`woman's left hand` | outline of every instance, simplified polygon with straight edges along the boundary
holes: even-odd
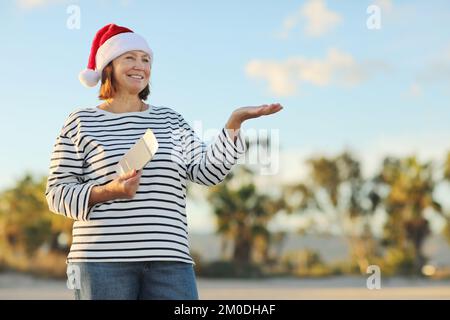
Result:
[[[246,120],[276,113],[284,108],[278,103],[274,104],[267,104],[259,106],[255,106],[241,107],[235,110],[230,117],[227,123],[227,129],[232,129],[236,130],[240,128],[241,124]]]

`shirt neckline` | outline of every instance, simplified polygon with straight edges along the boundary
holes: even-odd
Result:
[[[106,115],[114,117],[119,117],[129,115],[143,115],[151,113],[155,106],[148,104],[149,108],[147,110],[139,111],[127,112],[115,113],[101,109],[99,106],[95,106],[94,109],[99,112]]]

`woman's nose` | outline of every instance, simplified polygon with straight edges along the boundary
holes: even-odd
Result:
[[[142,71],[144,70],[144,66],[142,62],[136,62],[133,67],[133,69],[137,70]]]

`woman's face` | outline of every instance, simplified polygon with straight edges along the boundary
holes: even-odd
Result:
[[[126,91],[132,94],[137,94],[143,90],[148,85],[151,71],[150,64],[150,58],[148,54],[142,51],[129,51],[113,60],[114,79],[117,85],[117,91]]]

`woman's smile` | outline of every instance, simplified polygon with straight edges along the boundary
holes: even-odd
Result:
[[[141,75],[133,74],[128,74],[127,76],[133,79],[142,80],[145,78]]]
[[[134,83],[136,83],[141,84],[145,79],[146,78],[142,75],[135,73],[130,73],[126,75],[128,79]]]

